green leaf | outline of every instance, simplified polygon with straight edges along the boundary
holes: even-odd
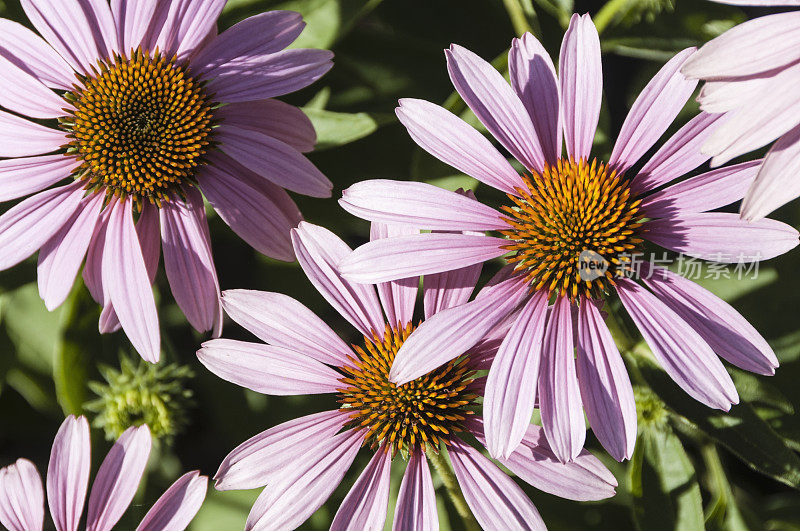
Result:
[[[302,109],[311,120],[317,132],[317,151],[347,144],[363,138],[375,132],[379,126],[391,120],[388,116],[381,116],[364,113],[342,113],[311,108]]]

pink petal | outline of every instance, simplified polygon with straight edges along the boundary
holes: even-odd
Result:
[[[160,209],[146,201],[142,206],[142,211],[136,223],[136,230],[140,243],[145,264],[151,285],[155,282],[161,252]]]
[[[53,442],[47,474],[47,496],[51,515],[58,531],[76,531],[83,511],[91,465],[91,446],[89,426],[85,417],[77,417],[70,415],[62,424]]]
[[[386,327],[378,298],[372,286],[351,283],[343,277],[338,267],[342,260],[352,253],[351,249],[336,235],[324,228],[302,221],[297,228],[292,230],[292,238],[299,263],[311,282],[327,301],[364,336],[371,337],[374,332],[382,333]]]
[[[626,279],[618,279],[617,291],[623,304],[650,347],[659,363],[675,382],[691,396],[707,406],[727,411],[733,404],[738,403],[738,395],[731,379],[716,355],[696,330],[671,309],[659,298],[648,292],[637,284]]]
[[[562,462],[571,461],[581,453],[585,439],[586,431],[583,413],[581,396],[576,371],[574,355],[573,325],[570,300],[565,297],[557,297],[546,328],[539,381],[539,400],[542,422],[548,440],[557,458]]]
[[[215,114],[221,121],[240,129],[252,130],[277,139],[303,153],[313,151],[317,138],[314,127],[309,118],[298,108],[275,99],[228,104],[217,110]]]
[[[102,280],[102,256],[105,245],[108,222],[112,208],[109,204],[101,213],[99,219],[96,229],[90,241],[82,274],[84,283],[94,300],[100,304],[111,306],[108,296],[104,288]]]
[[[454,270],[481,263],[506,254],[506,250],[501,247],[509,243],[505,239],[472,234],[448,233],[426,233],[417,235],[403,236],[370,242],[360,247],[342,261],[339,265],[341,273],[347,278],[355,282],[371,283]]]
[[[580,16],[574,13],[562,43],[559,64],[561,103],[561,109],[566,147],[568,156],[576,160],[589,159],[599,118],[602,99],[603,79],[599,35],[589,15]]]
[[[72,216],[41,248],[39,254],[37,275],[39,292],[48,310],[52,311],[63,303],[70,291],[87,251],[91,239],[96,227],[105,197],[104,193],[97,193],[82,200],[81,204]]]
[[[534,410],[547,311],[548,293],[541,289],[527,302],[504,339],[498,351],[489,371],[484,400],[484,412],[487,436],[487,448],[492,456],[497,458],[509,456],[524,438]]]
[[[331,531],[382,529],[385,523],[389,498],[391,463],[391,454],[383,445],[375,454],[365,469],[356,481],[341,504],[331,524]]]
[[[147,463],[151,447],[151,436],[146,424],[139,427],[131,427],[123,433],[112,447],[100,467],[93,483],[89,499],[88,514],[86,526],[88,531],[107,531],[113,528],[123,514],[134,497]]]
[[[621,356],[596,303],[585,298],[579,306],[577,354],[577,373],[583,404],[590,424],[595,435],[608,452],[618,461],[632,458],[637,432],[637,416],[632,386]]]
[[[435,490],[433,484],[429,467],[424,454],[419,449],[411,452],[404,476],[401,482],[396,504],[392,529],[396,531],[438,531],[439,527]]]
[[[197,355],[200,361],[214,374],[227,381],[263,394],[282,396],[334,393],[343,386],[340,382],[341,374],[306,355],[291,349],[276,346],[224,339],[214,339],[203,344]]]
[[[281,294],[247,290],[228,290],[222,293],[222,303],[226,312],[232,319],[267,343],[299,352],[328,365],[339,366],[348,364],[348,357],[353,355],[351,350],[330,328],[326,323],[298,301],[286,295]]]
[[[60,154],[36,157],[0,160],[0,201],[6,201],[20,198],[40,191],[68,177],[76,163],[74,159]]]
[[[15,463],[4,468],[0,469],[0,523],[11,531],[34,531],[42,529],[44,517],[44,495],[40,477],[33,463],[25,459],[18,459]]]
[[[163,494],[148,512],[138,527],[136,531],[182,531],[187,528],[201,507],[206,495],[208,478],[200,475],[198,471],[193,471],[183,475],[171,485],[169,489]]]
[[[281,141],[257,132],[224,124],[217,129],[217,140],[225,153],[252,171],[279,186],[298,193],[314,197],[330,197],[333,185],[311,162],[295,149]]]
[[[544,155],[535,128],[521,100],[499,72],[490,64],[466,48],[453,44],[445,53],[451,80],[456,89],[475,114],[497,140],[519,161],[530,170],[541,171],[544,166]]]
[[[760,374],[772,375],[779,364],[778,360],[770,346],[749,322],[727,303],[699,285],[666,269],[658,268],[650,275],[645,275],[644,282],[660,299],[700,334],[716,354],[740,368]]]
[[[734,263],[766,260],[784,254],[798,245],[798,233],[793,227],[771,219],[749,222],[741,219],[738,214],[720,213],[676,214],[667,218],[646,222],[647,239],[665,248],[694,257],[725,263]]]
[[[480,231],[509,229],[509,224],[504,221],[500,212],[466,196],[425,183],[405,181],[379,180],[360,181],[344,191],[339,203],[345,210],[356,216],[370,221],[393,224],[402,224],[429,230],[452,231]]]
[[[542,44],[530,33],[526,33],[519,39],[513,39],[509,54],[509,74],[512,86],[524,104],[531,118],[542,147],[545,160],[554,166],[562,154],[562,130],[558,78],[552,60]]]
[[[64,132],[48,128],[0,110],[0,157],[24,157],[48,153],[58,150],[68,142]],[[78,165],[73,158],[60,155],[54,155],[69,162],[70,167]],[[16,164],[24,165],[27,161],[23,160]],[[4,164],[15,164],[5,160]],[[65,178],[69,172],[64,174]]]
[[[27,28],[16,22],[6,19],[0,19],[0,54],[17,66],[31,75],[49,88],[71,91],[76,80],[72,69],[55,50],[40,37]]]
[[[108,301],[103,308],[99,320],[98,329],[101,334],[113,333],[121,329],[121,325],[112,304]]]
[[[276,53],[233,60],[208,72],[208,76],[214,78],[209,82],[208,90],[214,93],[219,102],[231,103],[260,100],[276,97],[291,93],[306,87],[321,78],[332,66],[332,53],[327,50],[305,49],[291,49]]]
[[[11,208],[0,217],[0,270],[8,269],[27,258],[46,243],[71,217],[78,208],[84,194],[82,183],[78,182],[69,185],[44,191],[25,200]]]
[[[281,482],[284,476],[291,473],[291,464],[307,458],[317,448],[333,443],[333,438],[343,427],[350,417],[338,409],[306,416],[286,422],[263,432],[242,443],[225,457],[215,477],[217,490],[250,489]]]
[[[465,353],[482,339],[486,333],[517,307],[527,294],[527,285],[517,276],[487,286],[479,296],[472,302],[440,312],[423,322],[409,337],[403,344],[398,352],[390,372],[390,380],[396,384],[401,385],[424,375],[445,363]]]
[[[187,58],[200,47],[209,34],[216,29],[217,20],[228,0],[206,0],[201,2],[194,0],[170,0],[169,5],[169,11],[157,41],[159,48],[169,56],[177,54],[179,60]]]
[[[771,148],[764,161],[742,204],[741,210],[743,218],[749,221],[760,220],[769,213],[800,195],[800,179],[796,179],[800,172],[800,125],[780,138]]]
[[[68,113],[64,110],[70,105],[40,81],[1,55],[0,56],[0,104],[7,109],[29,117],[43,119],[60,118]]]
[[[474,290],[482,270],[482,263],[446,272],[426,275],[423,282],[423,291],[425,319],[441,311],[466,303],[469,299]]]
[[[762,161],[758,160],[722,168],[692,177],[653,194],[645,198],[642,203],[640,212],[648,218],[668,217],[678,214],[704,212],[717,209],[735,202],[741,199],[753,182],[761,166]]]
[[[138,0],[111,0],[111,11],[117,31],[117,38],[119,45],[119,52],[126,55],[140,46],[145,38],[157,13],[157,2]],[[143,48],[149,49],[148,42]]]
[[[395,280],[376,285],[378,294],[388,322],[393,325],[399,324],[404,326],[412,321],[420,281],[419,277],[411,277],[405,279]],[[371,223],[370,237],[372,241],[379,239],[419,233],[418,229],[394,225],[387,225],[380,223]]]
[[[455,115],[439,106],[424,100],[405,98],[399,101],[400,106],[395,110],[399,120],[407,129],[413,140],[422,148],[440,160],[462,172],[488,185],[507,193],[516,193],[514,188],[524,188],[524,184],[518,173],[498,150],[482,135]]]
[[[134,227],[131,201],[114,204],[110,215],[102,258],[102,283],[115,310],[121,324],[132,344],[144,359],[153,363],[157,362],[160,356],[160,336],[157,311],[139,240]]]
[[[688,80],[680,73],[680,69],[694,52],[696,48],[687,48],[677,54],[665,64],[640,93],[629,112],[619,134],[608,164],[621,173],[631,167],[650,149],[669,127],[693,93],[698,83],[696,80]]]
[[[546,527],[534,505],[518,485],[495,465],[475,449],[455,439],[448,448],[448,454],[460,487],[473,514],[482,528],[489,530],[515,529],[536,530],[545,530]]]

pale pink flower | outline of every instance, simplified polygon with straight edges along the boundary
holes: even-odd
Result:
[[[691,78],[706,80],[698,98],[702,110],[711,113],[727,113],[724,122],[703,144],[703,152],[713,156],[712,166],[718,165],[776,141],[771,147],[757,176],[747,192],[741,207],[741,215],[748,220],[758,220],[800,195],[800,99],[797,88],[800,83],[800,11],[793,11],[756,18],[733,28],[703,46],[683,67],[682,72]],[[717,0],[722,3],[765,6],[782,5],[800,6],[800,0]]]
[[[122,434],[109,451],[98,471],[89,496],[86,529],[92,531],[106,531],[112,529],[122,516],[133,499],[146,466],[151,448],[150,430],[145,426],[130,428]],[[75,531],[79,525],[85,504],[91,464],[89,427],[85,418],[70,416],[62,424],[53,442],[46,480],[47,501],[53,522],[57,531]],[[25,459],[18,459],[15,463],[0,470],[0,523],[11,531],[39,531],[43,528],[45,492],[38,472],[34,464]],[[138,526],[136,531],[180,531],[186,528],[200,508],[205,498],[208,479],[194,470],[177,479],[151,508]]]
[[[419,326],[400,350],[391,371],[391,381],[402,385],[464,353],[511,311],[522,309],[501,346],[489,374],[484,405],[489,451],[497,457],[510,455],[525,434],[538,399],[545,434],[558,457],[566,461],[578,455],[585,440],[584,410],[597,437],[615,459],[631,458],[637,431],[633,392],[623,361],[601,313],[604,300],[616,293],[666,372],[691,396],[710,407],[726,410],[739,399],[735,387],[718,356],[744,369],[770,375],[779,363],[766,341],[732,307],[703,288],[663,267],[650,268],[643,254],[645,241],[688,256],[724,262],[746,262],[778,256],[799,244],[797,230],[772,219],[749,223],[732,213],[710,212],[741,199],[756,173],[758,161],[715,170],[663,187],[709,160],[700,150],[719,117],[701,113],[677,132],[637,171],[631,169],[660,139],[691,96],[698,82],[685,79],[679,70],[695,50],[687,48],[667,63],[642,91],[625,120],[608,164],[589,159],[600,111],[603,85],[599,37],[590,17],[574,15],[561,47],[559,75],[542,45],[530,34],[513,41],[509,56],[511,85],[487,62],[456,44],[445,52],[451,78],[458,92],[495,139],[526,168],[522,176],[488,140],[447,110],[427,101],[403,99],[396,112],[414,140],[433,156],[509,195],[502,212],[470,198],[423,183],[377,180],[358,183],[345,191],[340,203],[348,212],[371,221],[411,226],[433,231],[369,242],[341,261],[341,272],[351,281],[371,283],[454,270],[504,256],[516,273],[505,282],[507,288],[436,315]],[[598,266],[595,277],[579,268],[581,259]],[[630,279],[640,269],[644,285]],[[562,159],[562,135],[567,155]],[[490,230],[504,237],[485,235]]]
[[[330,327],[301,303],[283,294],[241,290],[223,292],[225,312],[267,344],[218,339],[205,343],[197,356],[209,370],[226,380],[260,393],[275,395],[332,394],[339,398],[335,409],[298,418],[269,429],[241,444],[226,457],[215,477],[217,490],[265,488],[252,508],[246,529],[291,529],[300,526],[336,490],[362,446],[369,446],[374,456],[354,484],[333,519],[331,529],[384,529],[389,499],[391,462],[402,454],[408,461],[396,504],[393,528],[400,530],[438,530],[435,494],[426,454],[445,448],[467,503],[483,529],[545,529],[544,523],[530,500],[509,476],[460,436],[471,435],[483,442],[483,423],[473,410],[484,383],[475,370],[483,368],[499,345],[499,334],[403,386],[396,386],[387,379],[394,355],[411,332],[419,282],[418,277],[372,285],[352,284],[342,277],[335,265],[352,250],[329,230],[303,222],[292,233],[297,258],[310,281],[330,304],[365,338],[361,345],[348,346]],[[559,463],[538,426],[527,426],[520,447],[500,462],[527,483],[557,496],[577,500],[599,500],[612,496],[617,482],[599,460],[584,450],[570,464]],[[424,313],[427,318],[468,301],[482,268],[474,266],[424,278]],[[417,232],[409,229],[372,224],[372,240]],[[504,288],[501,276],[483,290],[485,294]]]
[[[83,278],[93,297],[103,306],[99,331],[108,332],[122,327],[139,353],[149,362],[159,360],[160,340],[157,311],[151,288],[163,246],[165,268],[175,299],[195,329],[217,332],[221,324],[218,281],[212,255],[202,194],[231,228],[258,251],[280,260],[294,260],[288,232],[302,217],[284,189],[316,197],[329,197],[333,185],[300,153],[312,150],[316,138],[312,125],[300,110],[272,98],[303,88],[321,77],[332,65],[329,50],[285,49],[305,27],[300,14],[286,11],[267,12],[245,20],[217,36],[216,21],[227,0],[112,0],[110,5],[104,0],[22,0],[22,6],[41,37],[16,22],[0,18],[0,105],[11,112],[0,111],[0,158],[0,200],[5,202],[33,194],[0,217],[0,270],[12,267],[39,250],[38,284],[48,310],[63,303],[84,260]],[[53,120],[47,127],[28,119]]]

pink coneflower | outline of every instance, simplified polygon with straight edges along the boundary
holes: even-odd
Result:
[[[374,455],[345,498],[330,529],[383,529],[387,513],[392,458],[408,458],[395,512],[394,529],[421,530],[438,529],[435,495],[426,455],[439,460],[441,448],[445,446],[465,499],[483,529],[545,529],[536,508],[513,480],[460,436],[470,434],[483,441],[482,420],[473,412],[483,384],[475,372],[494,351],[490,341],[399,387],[388,378],[394,356],[415,327],[412,318],[420,279],[414,278],[373,286],[352,284],[341,276],[334,265],[352,251],[341,239],[322,227],[302,223],[292,233],[296,254],[307,276],[329,303],[365,337],[361,345],[348,346],[318,317],[297,301],[283,294],[238,290],[223,292],[223,305],[229,316],[268,344],[216,339],[206,342],[198,353],[199,360],[219,377],[261,393],[276,395],[332,394],[338,397],[339,408],[299,418],[264,431],[240,445],[225,458],[215,478],[218,490],[248,489],[266,486],[249,515],[246,529],[290,529],[299,526],[322,505],[342,480],[362,445],[371,447]],[[519,449],[500,462],[525,481],[546,492],[575,500],[598,500],[614,495],[615,479],[595,457],[583,450],[572,463],[560,464],[537,426],[529,426]],[[468,301],[480,272],[480,265],[424,278],[424,313],[428,317]],[[372,239],[414,232],[373,224]]]
[[[718,165],[777,140],[768,153],[758,174],[745,196],[741,209],[742,216],[749,220],[757,220],[800,195],[800,97],[796,88],[800,82],[800,12],[789,12],[758,18],[739,25],[704,45],[683,67],[682,72],[691,78],[707,80],[698,97],[702,110],[711,113],[728,113],[723,124],[703,143],[703,151],[713,157],[711,165]],[[724,3],[740,5],[800,5],[799,0],[715,0]]]
[[[488,140],[451,113],[427,101],[402,99],[397,114],[415,141],[434,156],[481,181],[508,194],[509,202],[499,211],[469,198],[427,184],[379,180],[362,182],[345,191],[340,204],[351,213],[373,221],[414,226],[435,231],[369,242],[340,263],[344,277],[356,282],[380,282],[465,267],[504,255],[516,271],[507,288],[441,313],[421,325],[399,351],[391,372],[391,382],[406,383],[462,354],[511,311],[522,308],[498,352],[488,377],[484,407],[489,451],[496,457],[511,455],[526,432],[537,397],[546,435],[557,456],[565,461],[578,455],[585,440],[584,409],[597,437],[616,459],[631,458],[636,434],[636,415],[632,388],[621,357],[601,314],[602,300],[616,292],[663,367],[686,392],[706,405],[726,410],[739,398],[717,354],[740,368],[771,375],[779,362],[761,336],[729,305],[697,285],[663,268],[648,269],[644,286],[627,277],[647,241],[688,256],[731,262],[772,258],[798,245],[798,233],[792,227],[769,219],[747,224],[736,214],[709,212],[740,199],[757,171],[758,161],[701,174],[658,191],[654,191],[700,166],[708,159],[698,149],[713,129],[718,117],[701,113],[669,139],[638,171],[630,170],[665,132],[695,89],[696,82],[684,79],[679,70],[694,50],[688,48],[669,61],[642,91],[625,121],[608,163],[589,159],[601,105],[602,74],[598,33],[588,15],[573,19],[562,43],[559,76],[541,44],[530,34],[513,41],[509,57],[511,87],[490,64],[456,44],[446,51],[449,74],[459,93],[490,132],[527,170],[521,175]],[[599,267],[595,276],[581,274],[580,257]],[[562,158],[562,130],[567,158]],[[503,237],[484,235],[493,230]]]
[[[103,306],[99,330],[109,332],[122,326],[137,351],[148,361],[158,361],[160,348],[158,317],[151,288],[163,243],[165,269],[175,298],[192,326],[202,332],[220,327],[219,291],[201,192],[231,228],[258,251],[281,260],[293,260],[289,231],[300,219],[299,211],[283,189],[317,197],[329,197],[333,185],[300,153],[313,149],[316,133],[300,110],[271,98],[301,89],[321,77],[331,66],[331,52],[322,50],[285,49],[305,27],[299,14],[286,11],[269,12],[246,19],[218,36],[215,24],[226,0],[137,2],[94,0],[22,0],[23,8],[42,38],[13,21],[0,19],[0,105],[13,113],[0,111],[0,157],[12,157],[0,162],[0,200],[6,201],[37,193],[0,216],[0,269],[9,268],[39,250],[38,280],[41,295],[50,310],[64,302],[84,258],[83,278],[93,297]],[[45,126],[28,119],[54,120]],[[49,188],[68,179],[70,184]]]
[[[85,418],[70,416],[62,423],[52,446],[46,481],[47,502],[55,528],[59,531],[75,531],[79,525],[84,506],[91,467],[89,426]],[[99,468],[89,496],[86,530],[105,531],[112,529],[122,516],[134,497],[148,460],[151,446],[150,431],[145,426],[130,428],[116,441]],[[39,474],[34,464],[24,458],[0,470],[0,523],[11,531],[39,531],[43,528],[45,495]],[[194,471],[182,476],[164,493],[148,512],[136,531],[179,531],[186,528],[200,508],[205,498],[207,486],[207,478]]]

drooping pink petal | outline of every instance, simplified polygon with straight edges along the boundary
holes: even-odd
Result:
[[[92,486],[88,504],[87,531],[108,531],[114,527],[134,497],[148,460],[151,447],[151,436],[148,428],[145,424],[138,427],[131,427],[122,434],[109,451],[98,471]]]
[[[478,118],[495,138],[520,162],[530,170],[541,171],[544,166],[544,155],[533,124],[521,100],[499,72],[490,64],[466,48],[453,44],[445,53],[451,80],[456,89]]]
[[[508,241],[500,238],[472,234],[450,233],[425,233],[417,235],[403,236],[370,242],[360,247],[342,261],[339,266],[343,275],[354,282],[369,283],[449,271],[474,265],[499,257],[508,252],[501,247],[507,245]]]
[[[665,64],[640,93],[629,112],[618,136],[608,164],[621,173],[633,165],[650,149],[669,127],[691,96],[698,83],[698,80],[688,80],[680,72],[680,68],[694,52],[696,48],[687,48],[677,54]]]
[[[606,450],[618,461],[632,458],[637,432],[637,416],[632,386],[623,361],[615,342],[604,321],[597,303],[585,298],[579,305],[577,356],[576,363],[582,401],[592,430]]]
[[[228,0],[207,0],[200,2],[193,0],[170,0],[169,5],[169,10],[165,21],[157,40],[160,49],[168,56],[177,55],[179,60],[189,57],[200,47],[211,32],[215,30],[217,20]]]
[[[640,212],[645,216],[651,218],[668,217],[679,214],[704,212],[714,210],[730,204],[742,199],[756,177],[763,161],[757,160],[716,169],[690,178],[647,196],[642,202]]]
[[[310,161],[294,148],[279,140],[251,130],[241,129],[224,123],[217,129],[216,138],[224,152],[252,171],[277,185],[300,194],[315,197],[330,197],[333,185]]]
[[[646,238],[656,244],[671,250],[691,256],[723,263],[736,263],[766,260],[787,252],[798,245],[798,233],[793,227],[778,221],[767,219],[751,222],[741,219],[738,214],[711,212],[713,213],[680,214],[647,222],[645,226],[647,232]]]
[[[15,463],[4,468],[0,469],[0,523],[11,531],[37,531],[42,529],[44,517],[44,494],[40,477],[34,464],[26,459],[18,459]]]
[[[121,325],[111,302],[107,300],[102,310],[99,318],[98,329],[101,334],[113,333],[121,329]]]
[[[487,437],[487,448],[492,456],[497,458],[509,456],[520,443],[526,432],[534,410],[547,312],[548,294],[545,290],[539,290],[525,305],[500,346],[489,371],[484,399],[484,413]]]
[[[541,143],[545,161],[552,165],[556,164],[562,153],[562,129],[558,79],[552,60],[542,44],[530,33],[525,33],[521,38],[513,40],[509,53],[509,75],[512,86],[524,104],[531,118],[538,137]]]
[[[376,286],[377,292],[389,324],[404,326],[412,321],[420,281],[419,277],[412,277],[379,284]],[[371,223],[370,239],[374,240],[419,233],[418,229],[409,227],[379,223]]]
[[[482,270],[482,263],[441,273],[425,275],[423,282],[423,288],[424,310],[426,319],[443,310],[460,305],[467,302],[474,290]]]
[[[706,44],[687,62],[683,69],[683,74],[696,79],[716,79],[752,75],[790,64],[800,59],[800,51],[796,44],[800,39],[800,13],[794,12],[766,16],[754,19],[734,27]]]
[[[405,98],[399,101],[400,105],[396,110],[397,116],[415,142],[426,151],[447,164],[472,177],[488,185],[507,193],[516,193],[514,188],[524,188],[524,184],[518,173],[491,143],[488,139],[455,115],[439,106],[424,100]]]
[[[77,165],[74,160],[59,154],[36,157],[0,160],[0,201],[7,201],[20,198],[40,191],[68,177],[72,169]]]
[[[691,396],[707,406],[727,411],[733,404],[738,403],[738,395],[733,382],[716,355],[703,338],[685,321],[661,300],[637,284],[627,279],[617,279],[617,291],[623,304],[650,347],[659,363],[675,382]]]
[[[226,339],[214,339],[203,344],[197,355],[201,363],[214,374],[227,381],[263,394],[280,396],[293,395],[334,393],[343,386],[339,381],[342,375],[329,367],[306,355],[288,348]]]
[[[193,471],[183,475],[169,487],[148,512],[138,527],[136,531],[182,531],[186,529],[199,510],[206,496],[208,480],[206,476],[201,476],[198,471]]]
[[[545,530],[546,526],[535,507],[528,497],[515,482],[488,459],[475,449],[455,439],[448,448],[448,454],[460,487],[467,502],[474,516],[483,529],[492,530],[512,529],[535,530]]]
[[[139,240],[134,226],[131,200],[114,204],[110,214],[102,256],[102,284],[125,332],[134,347],[144,359],[153,363],[158,362],[160,355],[160,335],[157,312],[151,287]]]
[[[8,113],[0,111],[0,157],[25,157],[50,153],[59,149],[68,142],[64,132],[46,127]],[[76,166],[74,159],[60,155],[55,155],[68,162],[70,166]],[[16,163],[20,165],[26,165],[25,159]],[[4,164],[16,164],[9,161],[4,161]]]
[[[778,365],[778,360],[770,346],[751,324],[729,304],[694,282],[663,268],[657,268],[648,275],[643,275],[643,281],[660,299],[701,335],[715,353],[731,363],[743,369],[760,374],[773,375]]]
[[[445,310],[424,321],[409,337],[400,348],[390,371],[390,380],[396,384],[401,385],[422,376],[443,364],[465,353],[482,339],[486,333],[516,308],[527,294],[527,285],[517,276],[488,285],[475,300],[463,305]]]
[[[97,193],[83,199],[80,205],[70,218],[40,249],[38,260],[37,280],[40,295],[50,312],[62,304],[68,295],[82,263],[95,230],[105,197],[104,193]]]
[[[578,456],[584,444],[586,432],[580,390],[576,370],[574,354],[573,323],[570,300],[563,296],[557,298],[546,326],[539,381],[539,401],[542,423],[550,445],[560,462],[568,462]]]
[[[800,125],[780,138],[772,147],[765,158],[756,178],[746,195],[741,208],[742,217],[749,221],[760,220],[769,213],[800,195],[800,179],[796,179],[800,172]]]
[[[602,100],[603,78],[599,35],[589,15],[580,16],[574,13],[562,43],[559,62],[559,74],[561,101],[561,111],[567,155],[575,160],[588,159],[593,143],[599,117]]]
[[[657,188],[692,171],[704,163],[711,157],[703,152],[701,148],[717,125],[721,115],[701,113],[692,119],[668,140],[664,144],[642,168],[633,179],[631,185],[632,191],[639,193]]]
[[[365,336],[372,337],[373,332],[382,333],[386,327],[379,300],[372,285],[355,284],[350,282],[343,277],[338,266],[352,251],[340,238],[325,228],[304,222],[292,231],[292,238],[298,261],[311,282],[322,295],[336,310]]]
[[[94,300],[102,305],[108,304],[110,307],[110,301],[103,285],[102,276],[102,256],[105,245],[108,220],[112,209],[110,204],[101,212],[96,229],[90,241],[82,274],[84,283]]]
[[[248,60],[279,52],[291,44],[300,34],[305,26],[301,15],[297,12],[276,10],[258,14],[248,18],[234,25],[222,33],[200,52],[192,61],[194,69],[199,73],[206,72],[232,61]]]
[[[62,90],[72,90],[75,77],[72,69],[55,50],[40,37],[30,30],[19,23],[6,19],[0,19],[0,54],[17,66],[33,76],[47,87]]]
[[[78,527],[84,507],[91,464],[91,446],[89,426],[85,417],[77,417],[70,415],[62,424],[53,442],[47,473],[47,497],[51,516],[58,531],[76,531]]]
[[[340,506],[332,522],[330,529],[334,531],[382,529],[385,523],[389,498],[391,462],[391,453],[383,445],[375,454],[365,469],[353,485]]]
[[[338,366],[348,364],[348,356],[353,356],[351,349],[330,328],[326,323],[301,303],[284,294],[246,290],[228,290],[222,293],[222,304],[227,314],[239,324],[267,343],[297,351],[328,365]]]
[[[377,179],[358,182],[344,191],[339,203],[345,210],[358,217],[376,222],[407,225],[423,229],[442,231],[474,231],[503,230],[508,228],[508,224],[504,221],[500,212],[466,196],[425,183],[418,182]]]
[[[157,13],[158,2],[137,0],[111,0],[111,11],[117,31],[117,39],[120,49],[117,51],[127,55],[141,45]],[[145,50],[150,48],[146,45]]]
[[[340,410],[335,410],[309,415],[289,421],[269,429],[251,438],[238,446],[226,456],[214,478],[216,490],[227,490],[250,489],[281,482],[294,462],[306,458],[314,448],[333,443],[333,438],[350,418]]]
[[[410,454],[406,470],[400,485],[394,515],[392,531],[438,531],[439,526],[435,492],[429,467],[424,453],[419,450],[414,450]]]
[[[153,284],[158,271],[158,267],[161,251],[160,210],[154,205],[146,201],[142,206],[141,213],[136,223],[136,231],[139,239],[142,252],[150,283]]]
[[[15,265],[28,257],[45,244],[71,217],[78,208],[84,193],[80,182],[44,191],[25,200],[11,208],[0,217],[0,271]]]
[[[284,463],[285,473],[283,480],[264,489],[254,505],[247,519],[246,528],[254,530],[269,529],[294,529],[301,524],[322,505],[337,487],[352,463],[363,440],[363,434],[352,429],[325,440],[325,445],[316,447],[300,460],[290,464]]]
[[[68,114],[64,109],[69,107],[68,103],[32,75],[20,68],[0,54],[0,105],[10,110],[32,118],[45,119],[59,118]]]
[[[252,130],[273,137],[304,153],[313,151],[317,138],[313,124],[303,111],[296,107],[274,99],[239,103],[232,103],[224,106],[216,111],[215,115],[222,121],[240,129]]]
[[[332,54],[329,50],[309,49],[290,49],[281,52],[231,61],[209,71],[207,75],[212,78],[208,85],[208,90],[214,93],[217,100],[229,103],[263,100],[280,96],[302,89],[318,80],[332,67]]]

